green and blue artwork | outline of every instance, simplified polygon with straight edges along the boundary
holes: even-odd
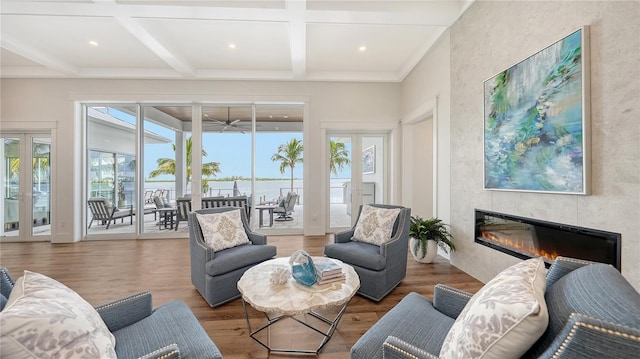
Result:
[[[583,138],[585,134],[583,102],[583,29],[577,31],[488,80],[484,84],[485,121],[484,126],[484,185],[486,189],[557,192],[564,193],[585,193],[585,151]]]

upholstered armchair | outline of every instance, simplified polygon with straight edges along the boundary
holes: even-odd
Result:
[[[196,214],[221,213],[238,210],[233,207],[221,207],[197,210],[188,214],[191,261],[191,279],[193,284],[210,306],[216,307],[241,296],[237,288],[237,283],[246,270],[276,255],[276,246],[268,245],[266,235],[252,232],[249,228],[245,210],[240,210],[243,227],[251,243],[215,251],[206,244],[203,235],[202,229]]]
[[[334,238],[334,243],[325,246],[324,252],[326,256],[340,260],[353,266],[360,278],[361,285],[358,294],[376,301],[380,301],[404,279],[406,274],[410,216],[411,210],[405,207],[379,204],[371,204],[372,207],[392,209],[396,208],[400,209],[392,230],[390,240],[380,246],[360,241],[352,241],[357,225],[346,231],[335,233]],[[358,220],[360,220],[363,206],[359,207]]]
[[[153,308],[151,292],[144,291],[98,306],[94,308],[108,330],[115,338],[115,354],[122,359],[136,358],[149,359],[222,359],[222,355],[186,304],[178,300]],[[90,324],[99,327],[98,323],[90,319],[82,320],[82,315],[69,309],[75,308],[74,304],[56,295],[59,291],[46,295],[49,289],[57,290],[49,282],[39,286],[31,284],[27,291],[21,290],[21,295],[7,308],[7,301],[16,283],[6,268],[0,268],[0,315],[4,319],[22,322],[22,326],[14,329],[3,327],[2,343],[9,343],[8,347],[3,347],[2,354],[11,357],[10,352],[19,346],[23,352],[12,354],[22,357],[28,354],[51,357],[58,351],[56,334],[63,335],[67,340],[75,343],[75,348],[81,347],[88,336],[81,335],[88,330],[86,326],[78,327],[77,323]],[[25,336],[19,333],[23,330],[29,330],[33,343],[41,338],[46,345],[33,347],[14,344]],[[66,313],[65,322],[51,314],[51,320],[43,327],[43,315],[62,311]],[[76,331],[69,330],[69,321],[77,325],[72,328],[82,328]],[[72,293],[78,297],[72,290],[67,288],[64,294]],[[73,358],[82,356],[78,352]],[[38,324],[39,331],[33,329]],[[38,338],[38,331],[43,336]],[[100,330],[96,329],[94,334]]]

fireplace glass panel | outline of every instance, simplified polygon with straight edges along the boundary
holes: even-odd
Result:
[[[526,259],[537,256],[542,256],[548,265],[558,256],[571,257],[610,264],[620,270],[620,245],[621,235],[616,233],[549,222],[480,210],[476,210],[475,232],[476,242],[522,259]]]

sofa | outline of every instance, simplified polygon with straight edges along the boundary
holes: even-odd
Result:
[[[95,310],[115,339],[115,354],[119,359],[136,358],[148,359],[155,358],[169,359],[176,358],[220,359],[222,355],[186,304],[181,301],[174,301],[153,309],[151,292],[146,291],[95,307]],[[6,343],[24,335],[25,330],[21,328],[11,333],[4,331],[14,325],[8,321],[25,321],[25,310],[18,314],[18,318],[14,315],[8,318],[7,301],[16,284],[6,268],[1,268],[0,273],[0,321],[2,325],[2,356],[12,357],[9,347]],[[55,322],[55,318],[60,319],[62,329],[70,333],[77,327],[73,326],[73,318],[67,314],[64,305],[78,307],[63,300],[64,315],[51,315],[50,322]],[[51,304],[54,300],[47,300],[45,312],[58,309]],[[79,298],[80,297],[61,283],[58,287]],[[107,357],[100,354],[92,355],[85,353],[80,357]],[[53,343],[55,338],[49,334],[47,345]],[[25,271],[31,276],[47,277]],[[34,347],[44,346],[38,340]],[[35,315],[41,315],[44,311],[37,311]],[[32,336],[38,339],[44,336]],[[35,351],[40,348],[28,348]],[[72,357],[79,357],[75,353]]]
[[[543,297],[548,313],[548,321],[542,329],[541,336],[532,339],[532,344],[523,349],[524,354],[513,356],[524,358],[638,358],[640,354],[640,295],[613,266],[562,257],[558,257],[545,274],[542,266]],[[442,355],[441,351],[448,335],[458,317],[472,298],[472,294],[444,285],[435,285],[433,301],[415,293],[408,294],[364,334],[351,349],[351,359],[402,358],[452,358],[457,356]],[[487,323],[496,327],[502,323]],[[468,331],[477,334],[476,327]],[[505,358],[509,355],[501,355],[496,357]],[[484,354],[482,358],[493,357]]]

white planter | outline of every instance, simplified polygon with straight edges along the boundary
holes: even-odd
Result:
[[[427,249],[426,253],[424,257],[422,257],[422,251],[421,244],[417,249],[417,253],[414,253],[416,239],[410,236],[409,245],[409,249],[415,260],[420,263],[431,263],[437,254],[437,242],[432,240],[427,240]]]

